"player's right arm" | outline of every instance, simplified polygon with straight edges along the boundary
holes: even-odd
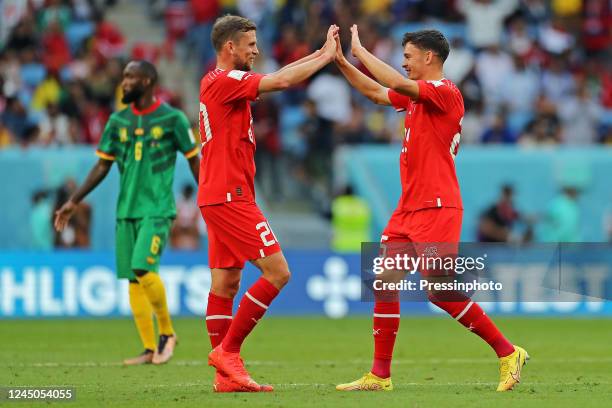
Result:
[[[79,202],[101,182],[107,175],[114,161],[101,158],[98,161],[90,171],[85,181],[77,190],[67,202],[63,204],[61,208],[56,211],[54,223],[56,230],[61,231],[65,226],[76,209]]]
[[[311,76],[333,60],[335,59],[336,43],[335,38],[338,32],[338,28],[333,24],[328,30],[326,43],[320,51],[305,57],[301,63],[292,63],[276,72],[265,76],[261,80],[259,84],[258,91],[260,93],[277,91],[286,89],[303,81]]]
[[[54,226],[59,232],[64,228],[76,209],[80,201],[100,183],[107,175],[115,159],[118,129],[113,120],[112,115],[105,127],[95,154],[99,157],[98,161],[90,171],[85,181],[59,210],[55,212]]]
[[[380,105],[392,105],[388,95],[388,88],[381,85],[360,71],[346,59],[343,53],[339,38],[336,38],[336,53],[335,62],[339,69],[351,85],[361,93],[373,102]]]

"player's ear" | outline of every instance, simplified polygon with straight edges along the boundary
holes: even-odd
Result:
[[[428,50],[425,55],[425,61],[428,65],[432,63],[433,62],[434,54],[432,51]]]

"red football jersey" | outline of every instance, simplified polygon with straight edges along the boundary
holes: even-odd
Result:
[[[244,71],[215,69],[206,74],[202,79],[200,85],[200,104],[199,125],[202,144],[202,155],[200,165],[198,200],[199,206],[216,204],[233,201],[255,201],[255,191],[254,186],[255,168],[254,155],[256,147],[250,103],[257,98],[259,82],[264,75]]]
[[[412,211],[433,207],[447,207],[462,208],[461,196],[455,170],[454,160],[459,148],[461,127],[464,111],[463,97],[457,87],[449,80],[443,79],[436,81],[417,81],[419,88],[419,98],[415,102],[409,97],[390,89],[387,95],[397,111],[406,111],[404,139],[400,156],[400,171],[402,187],[402,193],[397,209]]]

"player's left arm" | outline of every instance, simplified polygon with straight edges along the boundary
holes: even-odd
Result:
[[[195,138],[194,134],[188,119],[183,112],[179,111],[177,115],[176,122],[174,128],[174,134],[178,150],[180,150],[188,161],[189,166],[196,183],[197,185],[199,181],[199,155],[200,147],[198,142]]]
[[[379,82],[386,85],[391,89],[399,93],[410,97],[414,100],[418,99],[419,95],[419,87],[417,82],[403,76],[393,68],[375,56],[362,46],[359,37],[357,25],[352,25],[351,30],[352,37],[351,48],[352,54],[361,61],[377,80]]]
[[[277,72],[281,72],[289,68],[299,65],[317,58],[321,56],[323,51],[321,50],[323,49],[318,49],[312,53],[300,59],[286,65],[277,71]]]

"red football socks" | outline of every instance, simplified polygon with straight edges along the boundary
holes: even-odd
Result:
[[[515,351],[514,347],[505,337],[477,303],[467,299],[460,302],[451,302],[433,301],[433,303],[448,313],[460,323],[488,343],[494,350],[498,357],[504,357]]]
[[[206,313],[206,325],[212,348],[214,348],[222,342],[232,322],[232,318],[233,298],[226,298],[218,296],[210,292],[208,298],[208,303]]]
[[[376,301],[374,308],[373,328],[374,344],[374,358],[371,372],[375,375],[381,378],[388,378],[391,374],[391,365],[393,350],[400,321],[400,304],[398,301],[392,302],[384,302]]]
[[[278,295],[279,290],[268,281],[262,277],[250,287],[241,300],[238,310],[228,331],[222,344],[223,351],[236,353],[239,352],[242,344],[244,340],[253,329],[261,317],[262,317],[274,298]]]

